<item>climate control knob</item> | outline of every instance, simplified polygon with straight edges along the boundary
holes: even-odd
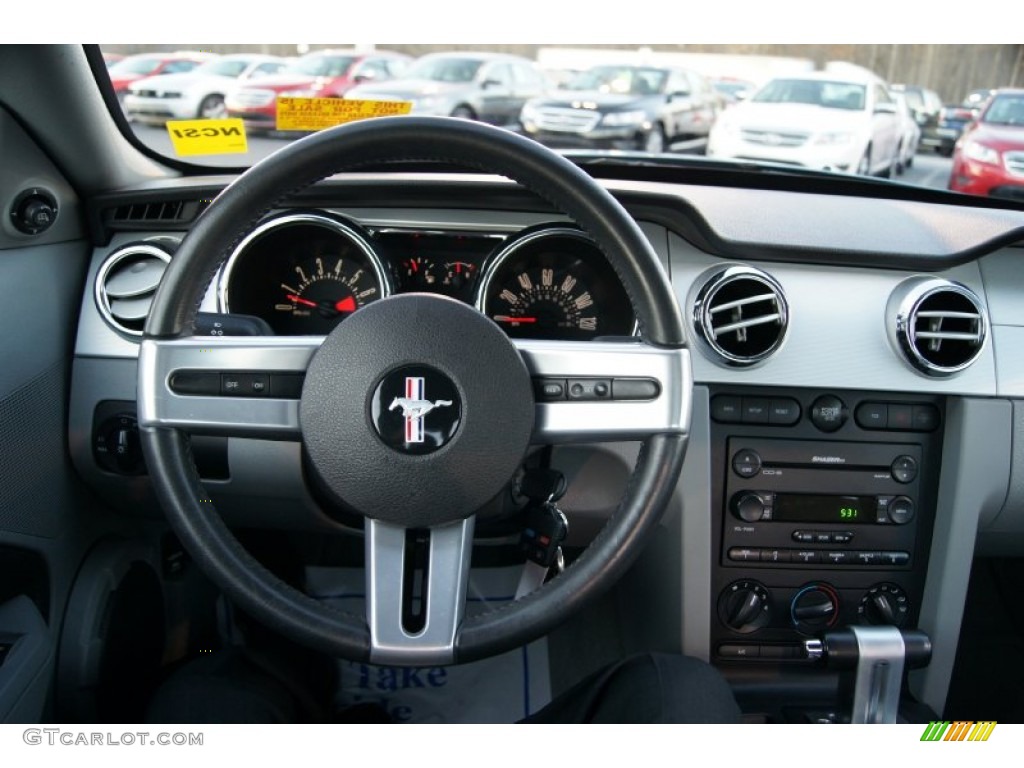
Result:
[[[835,625],[839,615],[839,596],[831,585],[824,583],[814,583],[801,588],[794,597],[791,604],[791,620],[795,628],[802,633],[812,635]]]
[[[862,622],[874,625],[885,625],[903,627],[909,614],[909,600],[903,588],[895,584],[889,583],[882,583],[874,586],[863,596],[858,607],[858,616]]]
[[[752,580],[742,580],[733,583],[723,591],[719,598],[718,605],[719,616],[723,624],[733,631],[742,634],[751,633],[767,625],[771,617],[770,595],[766,587],[759,582]]]

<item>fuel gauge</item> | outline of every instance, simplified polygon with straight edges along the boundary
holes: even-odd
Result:
[[[430,257],[420,256],[402,259],[399,275],[403,289],[407,291],[438,291],[438,271],[436,263]]]
[[[473,264],[463,261],[455,261],[444,264],[445,273],[442,282],[442,289],[446,294],[456,297],[461,297],[472,289],[476,277],[477,267]]]

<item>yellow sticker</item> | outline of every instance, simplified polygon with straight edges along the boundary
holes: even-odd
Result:
[[[411,111],[413,104],[408,101],[353,100],[332,98],[277,97],[277,118],[276,128],[280,131],[315,131],[366,118],[405,115]]]
[[[244,125],[242,120],[237,118],[215,119],[166,121],[166,126],[177,155],[182,156],[238,153],[248,152]]]

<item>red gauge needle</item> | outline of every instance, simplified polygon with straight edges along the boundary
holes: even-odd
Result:
[[[523,323],[527,324],[538,322],[536,317],[523,316],[521,317],[501,315],[498,315],[493,317],[496,322],[503,323]]]
[[[313,307],[317,307],[319,305],[315,302],[292,294],[289,294],[285,297],[289,300],[295,303]]]
[[[350,313],[356,311],[356,305],[354,297],[350,296],[336,302],[334,308],[336,311],[344,313]]]

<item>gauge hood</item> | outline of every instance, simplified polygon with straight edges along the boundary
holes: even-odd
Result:
[[[850,130],[862,127],[866,121],[867,113],[862,110],[849,110],[828,108],[814,105],[791,103],[768,103],[742,102],[730,108],[720,119],[732,126],[763,130],[812,132]]]
[[[540,107],[579,109],[603,111],[624,111],[633,108],[644,108],[652,102],[664,98],[660,95],[613,94],[597,91],[564,91],[556,93],[549,97],[531,100],[531,106]]]

